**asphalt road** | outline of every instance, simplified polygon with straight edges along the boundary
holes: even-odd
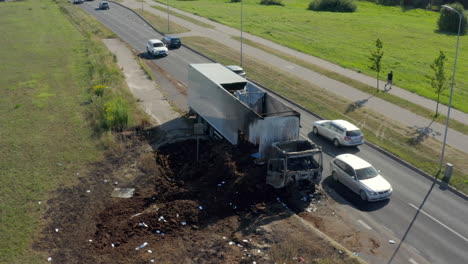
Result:
[[[381,237],[396,241],[392,249],[379,258],[363,255],[359,255],[371,263],[409,263],[416,264],[428,263],[453,264],[464,263],[468,260],[468,225],[464,222],[468,220],[468,208],[467,201],[448,191],[441,190],[438,185],[433,186],[431,181],[398,162],[366,145],[356,148],[335,149],[328,141],[310,135],[311,125],[316,118],[312,115],[293,106],[291,106],[301,113],[301,134],[322,146],[325,152],[324,184],[340,195],[332,195],[337,201],[349,207],[349,214],[356,218],[356,225],[373,230]],[[361,202],[357,195],[353,194],[340,184],[333,183],[329,177],[330,173],[328,164],[334,156],[346,152],[351,152],[367,160],[380,170],[393,187],[394,193],[390,200],[370,204]],[[136,15],[124,8],[110,2],[110,10],[97,10],[98,2],[94,1],[85,3],[79,6],[95,17],[114,32],[124,41],[144,56],[146,41],[151,38],[158,38],[162,37]],[[171,50],[167,57],[152,60],[169,75],[177,80],[184,86],[187,82],[188,64],[209,62],[207,59],[183,47],[177,50]]]

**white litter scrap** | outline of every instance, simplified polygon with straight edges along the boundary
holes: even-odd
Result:
[[[239,244],[237,244],[238,247],[243,248],[243,245]]]
[[[168,222],[163,218],[165,217],[161,216],[158,218],[158,221]]]
[[[112,243],[111,245],[113,249],[115,246],[116,245]]]
[[[38,201],[38,204],[41,204],[42,202],[43,201]]]
[[[118,198],[129,198],[133,197],[135,190],[135,188],[114,188],[114,189],[111,194],[111,197]]]
[[[197,207],[201,210],[203,210],[205,208],[202,206]]]
[[[92,191],[90,190],[85,191],[88,193],[89,193]]]
[[[109,181],[106,179],[104,179],[103,182],[106,183]]]
[[[396,242],[393,240],[392,240],[387,241],[391,244],[395,244]]]
[[[148,253],[152,253],[152,250],[147,250]]]
[[[232,245],[236,244],[232,241],[231,241],[227,244]]]
[[[184,222],[181,222],[181,225],[185,226],[187,224],[184,220]]]
[[[59,228],[55,228],[55,232],[59,232]]]
[[[228,238],[224,236],[222,238],[225,240]]]
[[[47,260],[49,262],[53,261],[52,260],[52,257],[48,257]]]
[[[150,262],[154,263],[155,262],[154,259],[151,259]]]
[[[146,223],[142,222],[138,224],[138,226],[142,226],[148,228],[148,225]]]
[[[134,249],[137,250],[138,250],[143,248],[147,246],[148,244],[148,242],[145,242],[139,246]]]
[[[93,240],[91,239],[89,239],[88,242],[93,242]]]
[[[118,181],[115,181],[114,184],[117,185],[119,184]]]
[[[248,243],[249,241],[245,239],[241,241],[244,241],[242,242]]]
[[[261,253],[261,249],[260,251],[258,248],[257,253]]]

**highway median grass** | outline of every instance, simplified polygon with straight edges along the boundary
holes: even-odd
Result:
[[[347,68],[364,73],[372,77],[377,74],[369,69],[370,62],[368,58],[377,38],[382,39],[384,55],[382,63],[383,79],[388,71],[393,70],[395,83],[410,91],[435,100],[436,95],[425,76],[430,73],[430,65],[442,49],[448,58],[446,72],[450,78],[455,55],[456,35],[446,34],[437,31],[438,13],[420,9],[403,10],[399,7],[381,6],[371,2],[358,1],[357,13],[316,12],[307,9],[310,0],[284,0],[285,6],[265,6],[254,0],[244,0],[243,5],[243,27],[244,31],[273,41],[296,50],[319,57]],[[202,16],[235,28],[240,29],[240,3],[211,0],[199,0],[197,1],[173,1],[169,3],[173,7]],[[456,84],[453,101],[453,106],[468,113],[468,105],[465,99],[468,95],[468,53],[460,51],[458,60]],[[445,89],[441,97],[441,102],[448,104],[449,89]],[[460,50],[468,45],[466,36],[462,36]]]
[[[100,160],[104,157],[109,141],[108,133],[97,134],[89,119],[90,103],[92,87],[98,83],[108,86],[107,96],[114,98],[125,98],[130,108],[132,124],[136,124],[142,115],[136,108],[136,104],[128,91],[122,75],[115,63],[115,59],[96,36],[109,37],[114,35],[96,21],[84,15],[83,10],[66,1],[22,1],[1,3],[0,22],[2,26],[0,77],[0,87],[2,94],[0,101],[0,121],[2,125],[0,147],[0,243],[0,263],[44,263],[47,256],[32,249],[32,243],[45,223],[44,213],[47,209],[47,201],[53,194],[53,190],[59,186],[75,184],[86,171],[89,164]]]
[[[169,14],[175,16],[176,16],[192,23],[202,27],[209,28],[214,28],[214,26],[200,21],[191,17],[184,15],[170,9],[169,7]],[[152,7],[159,10],[163,12],[167,12],[168,11],[167,7],[166,7],[155,5],[150,6]]]
[[[441,147],[441,143],[426,135],[422,134],[415,129],[411,129],[370,110],[363,108],[355,107],[354,103],[305,81],[293,77],[278,68],[265,65],[251,57],[244,56],[244,68],[250,78],[301,105],[307,109],[328,119],[346,119],[358,125],[363,131],[367,140],[379,146],[433,176],[437,174]],[[239,52],[210,39],[201,37],[184,37],[185,44],[225,65],[238,64]],[[446,153],[446,161],[454,164],[454,173],[451,180],[451,185],[463,192],[468,194],[468,166],[466,162],[468,155],[449,146]]]
[[[190,32],[189,31],[191,30],[173,22],[170,22],[169,27],[168,29],[168,21],[167,17],[158,16],[146,11],[139,9],[134,9],[134,11],[141,15],[143,17],[151,24],[161,32],[165,34]]]

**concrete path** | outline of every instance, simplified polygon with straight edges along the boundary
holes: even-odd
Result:
[[[180,118],[180,114],[173,110],[172,106],[168,102],[165,97],[158,88],[157,84],[149,78],[139,65],[134,55],[126,45],[118,39],[104,39],[103,42],[111,52],[117,56],[117,61],[123,72],[124,73],[127,84],[135,98],[139,101],[141,108],[157,122],[158,127],[165,131],[175,130],[179,130],[184,128],[189,129],[189,127],[184,120]]]
[[[271,65],[281,65],[282,70],[294,76],[307,81],[359,104],[413,129],[418,133],[424,133],[442,141],[444,132],[444,125],[432,122],[432,120],[422,117],[402,108],[347,85],[305,68],[253,47],[244,44],[243,49],[244,55],[255,58]],[[169,9],[213,26],[215,28],[205,28],[175,16],[170,16],[170,21],[190,29],[190,32],[177,35],[182,36],[201,36],[208,37],[233,49],[240,49],[240,42],[230,38],[234,36],[239,37],[241,31],[180,10],[171,8]],[[375,79],[371,77],[361,74],[312,56],[299,52],[264,39],[244,32],[243,37],[290,55],[310,63],[375,87]],[[418,104],[431,110],[435,110],[435,102],[412,93],[398,87],[394,86],[389,92],[400,97]],[[447,143],[453,147],[468,153],[468,136],[449,128]],[[166,13],[154,8],[150,5],[167,6],[147,0],[143,4],[143,9],[148,12],[165,17]],[[451,118],[468,125],[468,115],[452,108]],[[142,3],[135,0],[124,0],[121,4],[134,9],[141,9]],[[441,104],[440,111],[446,115],[447,107]],[[385,83],[381,81],[381,88]]]

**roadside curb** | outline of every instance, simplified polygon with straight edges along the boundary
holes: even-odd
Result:
[[[427,179],[441,186],[442,181],[432,176],[416,167],[396,156],[372,143],[366,141],[365,144],[370,147],[377,151],[398,162],[406,167],[423,176]],[[312,112],[301,105],[292,101],[288,98],[283,96],[260,84],[253,80],[249,79],[248,80],[266,90],[285,100],[286,101],[291,104],[312,115],[321,120],[326,119],[321,116]],[[139,17],[149,26],[154,30],[163,36],[167,35],[160,31],[152,25],[144,18],[139,14],[132,9],[119,3],[112,1],[110,1],[134,13]],[[446,188],[453,193],[463,199],[468,201],[468,196],[460,191],[448,185]],[[182,46],[209,60],[217,63],[217,61],[182,43]]]

